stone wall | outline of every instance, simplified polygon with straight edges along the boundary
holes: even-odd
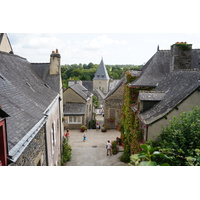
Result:
[[[107,98],[106,98],[105,102],[104,113],[104,125],[111,129],[116,129],[121,122],[122,109],[123,99],[124,88],[124,84],[122,84],[112,95]],[[114,115],[114,122],[110,121],[111,115]]]
[[[76,93],[70,88],[68,88],[68,89],[64,91],[63,98],[64,98],[63,102],[64,106],[66,103],[72,103],[70,102],[77,103],[85,103],[85,100]]]
[[[171,71],[178,69],[191,69],[192,59],[192,47],[191,43],[190,46],[188,43],[188,49],[186,50],[181,49],[178,45],[174,44],[173,46],[172,44],[171,51],[171,57],[172,55],[171,62]]]
[[[101,93],[107,94],[108,92],[109,80],[102,80],[104,79],[101,80],[97,79],[93,79],[93,90],[98,89],[99,89],[103,92]]]
[[[47,165],[46,160],[46,151],[45,134],[45,127],[43,126],[37,134],[26,148],[18,159],[15,163],[10,164],[10,166],[45,166]]]

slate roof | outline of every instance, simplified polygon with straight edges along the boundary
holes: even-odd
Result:
[[[50,105],[57,95],[57,93],[50,88],[46,86],[42,79],[38,75],[32,68],[30,63],[25,59],[16,55],[0,52],[0,101],[4,111],[11,116],[7,118],[7,129],[8,143],[8,147],[9,153],[17,144],[44,116],[44,112],[47,108]]]
[[[50,63],[31,63],[32,70],[33,68],[37,74],[41,77],[46,84],[48,86],[52,89],[58,93],[60,93],[60,87],[61,89],[60,80],[60,75],[58,74],[54,75],[50,75]]]
[[[159,50],[154,54],[144,66],[142,69],[142,73],[140,75],[136,80],[129,84],[130,87],[139,86],[141,87],[144,86],[156,87],[158,83],[170,73],[170,68],[172,56],[171,54],[171,50]],[[200,49],[192,49],[192,56],[191,65],[191,69],[200,69]]]
[[[86,88],[91,92],[93,92],[93,81],[82,81],[82,85]]]
[[[67,103],[64,105],[63,112],[65,116],[80,116],[85,115],[86,109],[86,104],[80,103]]]
[[[113,89],[109,91],[109,93],[103,98],[105,99],[112,95],[124,82],[125,81],[125,77],[121,78],[123,79],[118,80],[117,85],[116,83],[115,87],[111,88]]]
[[[101,79],[106,80],[104,79],[109,80],[110,79],[108,74],[107,71],[107,70],[104,64],[103,59],[102,59],[99,66],[98,67],[97,71],[94,76],[94,79],[98,79],[103,80]]]
[[[86,88],[82,85],[78,83],[70,86],[68,87],[70,88],[83,98],[84,100],[88,101],[90,97],[91,98],[92,97],[92,93]]]
[[[156,91],[161,91],[165,92],[165,95],[162,101],[161,101],[148,110],[140,114],[139,113],[139,117],[144,124],[150,124],[165,116],[169,112],[186,98],[193,92],[198,88],[200,87],[200,70],[176,70],[178,71],[174,71],[164,78],[158,85],[155,90]]]
[[[127,72],[131,73],[131,74],[133,77],[137,76],[135,77],[139,76],[141,76],[139,75],[143,72],[139,70],[130,70]]]
[[[133,87],[134,86],[150,86],[155,87],[158,82],[163,79],[166,75],[170,73],[170,64],[171,52],[168,50],[160,50],[162,51],[157,51],[144,66],[142,69],[142,73],[140,75],[136,80],[129,84],[129,86]]]
[[[142,101],[159,101],[163,100],[164,96],[165,96],[165,92],[155,91],[140,91],[139,94],[138,99]]]

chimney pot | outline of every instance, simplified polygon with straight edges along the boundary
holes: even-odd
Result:
[[[56,51],[52,51],[52,54],[56,53],[54,52]]]
[[[56,53],[59,53],[58,50],[59,49],[56,49]]]

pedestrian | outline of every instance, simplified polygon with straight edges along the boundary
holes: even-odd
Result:
[[[97,120],[96,123],[96,130],[99,130],[99,125]]]
[[[106,145],[107,153],[107,157],[110,153],[110,157],[112,154],[112,143],[111,145],[110,141],[109,139]]]
[[[83,142],[87,141],[86,140],[86,131],[85,129],[83,136]]]
[[[68,128],[65,134],[65,136],[68,140],[69,134],[69,130]]]

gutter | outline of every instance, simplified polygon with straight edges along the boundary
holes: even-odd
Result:
[[[35,125],[20,141],[9,151],[8,158],[11,162],[16,162],[25,149],[30,143],[35,136],[36,136],[38,132],[46,123],[48,119],[49,114],[51,110],[51,109],[59,97],[59,93],[43,113],[44,116],[40,120],[39,122],[35,124]]]

